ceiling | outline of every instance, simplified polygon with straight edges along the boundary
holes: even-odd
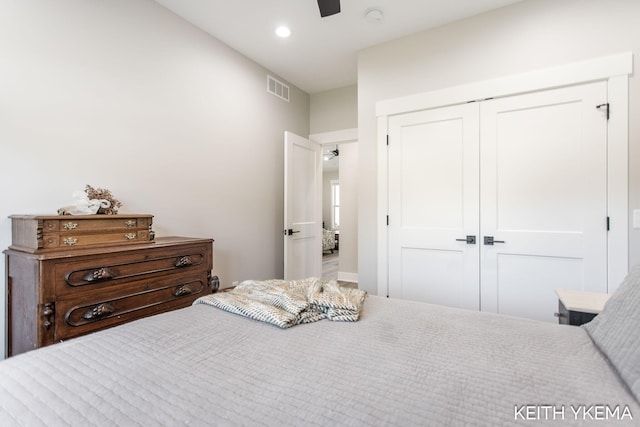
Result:
[[[309,94],[356,84],[357,52],[365,48],[521,1],[515,0],[341,0],[341,13],[321,19],[316,0],[154,0],[170,10]],[[377,9],[383,12],[382,22],[372,23],[365,18],[366,10]],[[291,36],[285,40],[275,35],[275,28],[286,24],[291,30]]]
[[[333,155],[332,151],[340,148],[336,144],[336,146],[322,146],[323,158],[323,172],[337,172],[339,169],[339,157]]]

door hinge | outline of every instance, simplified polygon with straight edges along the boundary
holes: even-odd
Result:
[[[610,116],[610,105],[609,103],[605,103],[596,106],[597,109],[605,109],[606,111],[606,119],[609,120]]]
[[[389,215],[387,215],[386,218],[386,225],[389,226]]]
[[[606,222],[607,231],[610,231],[610,217],[607,217]]]
[[[386,145],[389,146],[389,135],[386,135]]]

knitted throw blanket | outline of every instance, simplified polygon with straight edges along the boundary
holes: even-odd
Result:
[[[275,325],[281,328],[287,328],[304,323],[309,323],[324,319],[353,322],[358,320],[363,302],[366,296],[366,291],[357,289],[340,287],[335,280],[324,282],[316,278],[309,278],[301,280],[288,281],[282,280],[268,280],[264,281],[248,280],[243,282],[230,291],[217,293],[198,298],[193,304],[205,304],[220,308],[226,311]]]

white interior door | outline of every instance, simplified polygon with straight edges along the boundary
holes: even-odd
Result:
[[[479,227],[478,150],[478,104],[456,106],[401,115],[390,118],[389,160],[389,296],[479,310],[479,286],[478,243],[471,243],[471,237],[477,240]]]
[[[309,277],[322,277],[322,154],[321,145],[290,132],[285,132],[284,211],[284,277],[287,281]]]
[[[487,101],[481,104],[481,230],[483,237],[490,236],[503,243],[482,246],[481,274],[482,310],[543,320],[554,321],[553,313],[558,309],[554,288],[607,292],[607,114],[595,107],[607,102],[607,86],[605,82],[589,84]]]

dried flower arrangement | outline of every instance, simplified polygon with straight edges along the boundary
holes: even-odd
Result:
[[[117,214],[118,208],[122,206],[122,203],[116,199],[115,199],[110,190],[101,188],[95,188],[89,185],[86,185],[85,191],[89,200],[95,199],[102,200],[106,200],[110,202],[110,206],[107,208],[100,208],[97,213],[100,214]]]

